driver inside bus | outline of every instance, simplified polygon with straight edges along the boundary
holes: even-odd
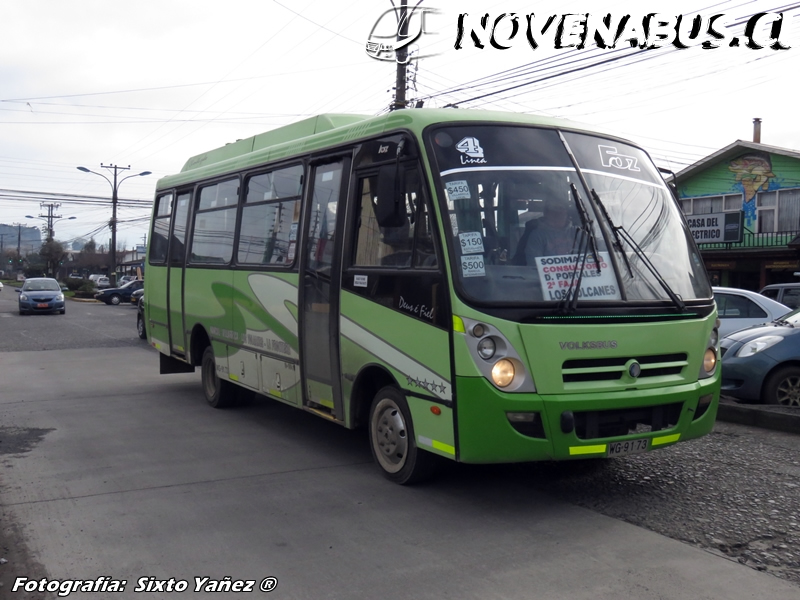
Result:
[[[530,266],[535,266],[537,257],[559,255],[567,255],[572,253],[575,241],[576,227],[571,223],[569,203],[550,199],[545,203],[543,216],[533,222],[534,227],[527,236],[524,249],[526,264]]]

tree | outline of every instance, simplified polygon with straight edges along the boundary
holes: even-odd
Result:
[[[97,246],[93,236],[89,241],[85,243],[83,247],[82,252],[89,254],[94,254],[97,250]]]
[[[66,255],[62,244],[56,240],[50,239],[43,244],[39,254],[46,264],[46,270],[48,275],[53,276],[62,262]]]

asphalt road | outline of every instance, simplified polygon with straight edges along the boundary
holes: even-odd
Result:
[[[68,598],[231,598],[236,594],[194,591],[224,578],[270,589],[249,594],[277,598],[416,598],[657,599],[798,599],[800,587],[691,542],[656,533],[664,511],[693,499],[689,492],[674,502],[662,491],[676,466],[676,455],[665,451],[646,454],[647,461],[621,463],[606,477],[568,467],[458,467],[433,484],[405,489],[385,481],[372,464],[366,437],[267,399],[236,410],[220,411],[204,406],[198,374],[159,376],[156,352],[135,336],[135,309],[70,302],[65,316],[16,316],[13,293],[7,287],[0,299],[0,522],[5,537],[0,543],[13,559],[0,566],[0,599],[46,598],[39,592],[12,591],[16,576],[66,585],[72,579],[100,581],[106,593],[71,593]],[[693,447],[693,476],[706,477],[715,458],[703,445]],[[715,495],[713,476],[693,495],[698,504]],[[728,434],[718,434],[704,442],[718,447]],[[127,581],[124,592],[107,591],[115,581]],[[646,474],[635,482],[623,476],[644,468]],[[627,522],[653,505],[640,524]],[[575,500],[595,497],[595,505]],[[167,592],[185,584],[188,591]]]

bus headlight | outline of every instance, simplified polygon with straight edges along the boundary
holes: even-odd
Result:
[[[719,319],[711,333],[708,340],[706,349],[704,353],[701,367],[699,375],[699,379],[705,379],[713,376],[717,368],[719,360],[719,340],[718,327]]]
[[[496,345],[494,341],[491,337],[485,337],[478,342],[477,349],[479,356],[485,360],[489,360],[494,356],[496,349]]]
[[[717,363],[717,357],[716,350],[712,348],[707,348],[704,355],[703,362],[703,368],[706,373],[710,373],[714,371]]]
[[[511,384],[515,376],[515,368],[513,362],[504,358],[496,362],[492,369],[491,373],[493,382],[500,388],[504,388]]]

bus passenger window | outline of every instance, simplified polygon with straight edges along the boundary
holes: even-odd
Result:
[[[195,214],[190,254],[190,262],[197,264],[226,264],[230,262],[233,252],[233,244],[237,211],[238,185],[238,178],[236,178],[201,188],[198,200],[198,208]]]
[[[303,168],[301,164],[290,167],[254,176],[247,180],[237,259],[240,264],[289,265],[294,262],[296,251],[297,230],[300,213],[300,196],[302,189]]]

